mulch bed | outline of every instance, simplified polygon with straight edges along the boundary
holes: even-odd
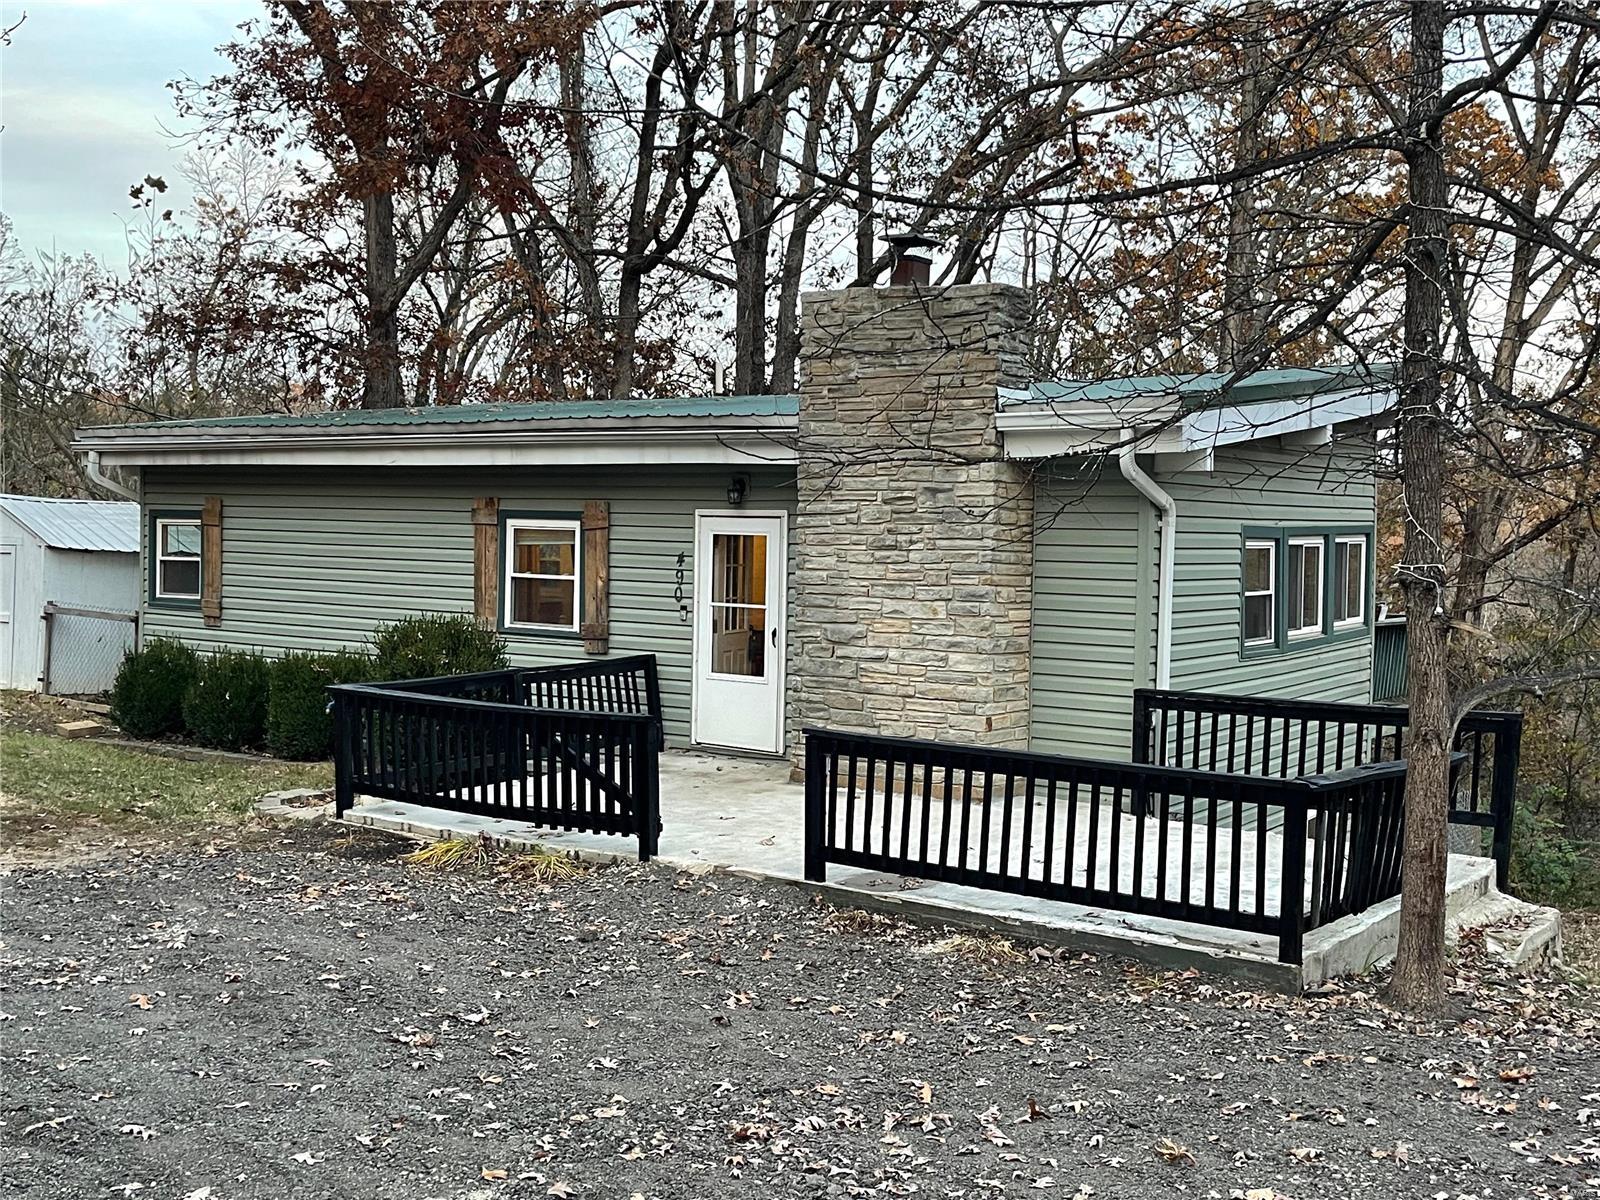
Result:
[[[11,1195],[216,1199],[255,1197],[541,1197],[914,1196],[1503,1198],[1593,1195],[1600,1186],[1600,1033],[1594,992],[1558,980],[1502,978],[1467,951],[1451,1021],[1414,1025],[1356,986],[1302,999],[1258,994],[1198,974],[1154,974],[1114,960],[1040,952],[827,908],[795,890],[722,876],[690,877],[625,865],[547,888],[480,871],[430,874],[396,861],[406,842],[321,826],[257,835],[255,841],[12,872],[0,962],[0,1160]]]

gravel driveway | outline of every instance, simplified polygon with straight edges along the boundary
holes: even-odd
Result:
[[[217,1199],[253,1197],[543,1197],[912,1196],[1508,1198],[1600,1195],[1600,1035],[1593,994],[1549,981],[1502,980],[1467,963],[1459,1023],[1415,1029],[1354,989],[1296,1000],[1246,993],[1202,976],[1156,975],[1113,960],[1040,955],[819,906],[801,891],[721,876],[688,877],[623,866],[546,889],[480,871],[431,874],[398,863],[387,839],[306,830],[234,844],[13,871],[5,883],[5,948],[0,952],[4,1182],[7,1195]]]

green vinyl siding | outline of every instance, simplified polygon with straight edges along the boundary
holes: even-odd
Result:
[[[1284,449],[1263,445],[1218,451],[1214,471],[1158,478],[1179,506],[1179,528],[1174,585],[1174,623],[1171,687],[1266,697],[1366,703],[1371,695],[1371,627],[1359,633],[1345,633],[1261,655],[1241,650],[1243,539],[1246,530],[1281,529],[1294,533],[1328,529],[1371,534],[1376,516],[1371,441],[1363,438],[1313,450]]]
[[[1154,476],[1178,505],[1179,530],[1175,564],[1171,688],[1268,697],[1367,702],[1371,693],[1371,629],[1264,656],[1246,656],[1241,649],[1243,530],[1260,527],[1372,529],[1375,513],[1370,441],[1313,450],[1252,446],[1217,451],[1214,472]],[[1038,750],[1126,760],[1131,750],[1131,690],[1153,684],[1160,525],[1155,508],[1126,483],[1110,458],[1055,462],[1036,479],[1031,745]]]
[[[725,511],[729,472],[718,468],[612,468],[593,469],[370,471],[248,469],[146,469],[143,500],[149,508],[194,508],[206,494],[223,497],[223,612],[221,627],[205,628],[199,613],[146,606],[145,636],[173,636],[201,648],[252,646],[268,653],[361,645],[376,625],[419,612],[471,612],[473,604],[473,499],[497,496],[504,511],[577,511],[587,499],[610,501],[610,655],[650,652],[658,655],[667,736],[678,743],[689,740],[692,628],[675,599],[681,553],[684,609],[693,597],[694,514],[697,509]],[[581,640],[511,633],[504,634],[514,665],[531,665],[586,659]],[[795,496],[792,471],[753,470],[746,507],[794,509]]]
[[[1132,689],[1147,680],[1154,648],[1154,514],[1150,506],[1116,471],[1115,464],[1090,460],[1061,463],[1036,478],[1030,741],[1033,749],[1101,758],[1126,759],[1130,753]]]

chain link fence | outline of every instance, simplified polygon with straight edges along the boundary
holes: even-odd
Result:
[[[45,629],[43,656],[42,691],[48,695],[93,695],[109,691],[123,657],[138,643],[138,613],[79,608],[46,603],[43,614]]]

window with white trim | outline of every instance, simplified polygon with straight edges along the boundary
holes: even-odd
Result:
[[[505,582],[503,604],[504,625],[509,628],[559,632],[577,632],[579,628],[579,568],[581,525],[580,520],[538,519],[511,519],[506,522]]]
[[[201,520],[197,517],[157,518],[154,539],[154,598],[159,599],[199,600],[201,592]]]
[[[1333,628],[1348,628],[1364,624],[1366,615],[1365,606],[1366,596],[1367,538],[1363,535],[1340,536],[1335,539],[1332,608]]]
[[[1272,644],[1276,635],[1276,542],[1268,540],[1248,540],[1244,548],[1243,635],[1245,645]]]
[[[1312,637],[1324,632],[1325,541],[1321,536],[1305,538],[1290,538],[1287,547],[1287,635],[1290,639]]]

